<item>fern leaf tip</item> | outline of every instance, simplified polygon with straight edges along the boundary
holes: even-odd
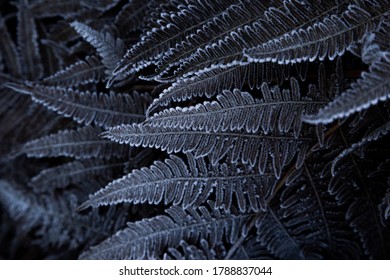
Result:
[[[105,131],[99,134],[99,137],[107,139],[111,139],[111,133],[108,129],[108,131]]]
[[[86,201],[78,206],[76,207],[75,212],[79,213],[80,212],[87,209],[87,208],[91,207],[90,202],[89,204],[89,200]]]
[[[8,82],[4,84],[5,87],[14,91],[20,93],[28,95],[31,95],[31,92],[32,84],[29,83],[21,84],[9,82]]]

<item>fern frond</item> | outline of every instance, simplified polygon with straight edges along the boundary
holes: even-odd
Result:
[[[282,64],[297,63],[305,61],[324,60],[326,57],[332,60],[339,56],[343,55],[345,51],[353,43],[362,39],[364,35],[374,30],[383,15],[390,11],[390,6],[387,2],[378,7],[369,9],[355,5],[349,5],[348,9],[339,16],[335,14],[325,17],[321,22],[316,22],[312,25],[304,29],[296,29],[280,37],[274,39],[254,48],[245,50],[244,52],[251,62],[266,62],[270,61]]]
[[[240,8],[239,18],[231,15],[225,19],[228,20],[234,19],[231,24],[231,28],[227,30],[221,30],[221,34],[214,38],[195,50],[185,58],[180,61],[170,77],[173,79],[182,76],[191,76],[196,72],[202,69],[215,67],[218,65],[232,66],[245,64],[249,61],[243,54],[243,49],[255,47],[295,29],[311,24],[336,10],[342,5],[344,1],[327,1],[320,4],[307,1],[284,1],[280,6],[274,7],[268,7],[264,10],[258,11],[254,8],[247,10],[251,5],[243,4]],[[257,13],[252,13],[254,9]]]
[[[42,170],[39,174],[35,176],[30,180],[29,185],[33,188],[34,192],[40,193],[43,192],[51,192],[57,189],[64,188],[70,184],[75,184],[84,180],[88,179],[93,176],[98,176],[102,178],[111,178],[115,170],[121,169],[125,166],[125,162],[109,162],[98,159],[88,159],[86,160],[74,161],[55,167]]]
[[[289,232],[284,224],[280,220],[276,213],[269,207],[265,213],[260,215],[259,216],[256,221],[257,233],[257,240],[260,241],[260,244],[266,247],[268,251],[274,255],[279,258],[290,259],[303,259],[304,257],[301,251],[300,245],[295,239]]]
[[[212,260],[223,259],[226,253],[226,249],[223,244],[219,244],[212,248],[211,249],[206,239],[200,239],[199,244],[193,245],[195,244],[189,244],[183,240],[180,243],[180,248],[173,248],[171,247],[167,249],[167,253],[164,254],[163,259],[166,260]]]
[[[283,167],[292,161],[297,154],[297,165],[302,164],[302,160],[308,147],[308,143],[313,139],[310,137],[304,137],[296,138],[290,134],[285,134],[275,133],[268,135],[264,133],[260,133],[256,134],[243,131],[237,132],[226,131],[208,132],[206,130],[194,131],[189,131],[184,129],[174,128],[153,127],[147,124],[135,124],[131,125],[123,125],[111,128],[102,134],[104,137],[122,144],[128,144],[132,146],[155,147],[170,153],[176,152],[193,153],[197,157],[209,156],[212,165],[216,165],[218,161],[226,156],[234,163],[239,162],[244,164],[248,164],[253,167],[257,165],[260,173],[263,174],[268,166],[268,158],[272,157],[272,166],[276,177],[280,177]]]
[[[241,90],[246,82],[249,84],[250,88],[255,88],[259,89],[262,83],[271,81],[274,73],[274,69],[271,64],[258,64],[252,63],[250,64],[230,67],[226,68],[221,65],[215,68],[205,69],[195,73],[192,77],[180,78],[177,81],[173,82],[171,86],[163,91],[158,98],[156,98],[147,110],[147,116],[150,116],[152,112],[156,111],[159,107],[166,106],[171,102],[178,102],[188,100],[194,97],[203,96],[210,98],[216,94],[221,92],[224,90],[237,89]]]
[[[133,95],[110,92],[109,94],[92,92],[91,94],[89,91],[83,92],[69,88],[57,87],[51,87],[39,85],[31,86],[27,85],[7,84],[8,87],[18,92],[31,95],[33,101],[39,103],[65,117],[70,117],[77,122],[87,125],[94,124],[106,128],[124,123],[141,122],[144,118],[144,110],[148,103],[149,96],[146,94],[140,94],[134,91]]]
[[[185,4],[180,4],[177,8],[178,12],[165,13],[161,13],[161,17],[158,21],[159,26],[149,31],[141,38],[140,42],[129,49],[113,73],[114,77],[122,73],[129,74],[133,73],[151,64],[165,52],[172,48],[187,35],[196,31],[198,25],[206,21],[222,11],[234,2],[234,0],[219,0],[215,1],[205,0],[187,0]]]
[[[385,124],[377,128],[366,136],[362,138],[359,142],[352,144],[350,148],[346,149],[342,152],[334,159],[332,163],[331,170],[333,177],[335,174],[335,169],[338,162],[344,158],[349,154],[355,150],[369,143],[370,142],[375,141],[384,136],[388,134],[390,130],[390,121]]]
[[[31,4],[31,10],[35,18],[57,17],[58,16],[66,18],[73,17],[80,13],[83,9],[83,7],[79,1],[73,1],[51,0],[47,0],[45,1],[33,1]]]
[[[361,78],[351,85],[351,87],[322,109],[315,115],[308,115],[303,117],[303,120],[308,123],[317,124],[321,123],[326,124],[331,122],[336,119],[347,117],[356,112],[359,112],[371,106],[376,104],[380,101],[384,101],[390,98],[390,52],[386,56],[382,56],[382,60],[376,60],[369,68],[369,72],[363,72]]]
[[[383,198],[382,202],[380,203],[379,207],[378,207],[381,213],[382,220],[387,221],[390,216],[390,190],[389,188],[386,194]]]
[[[272,132],[274,128],[281,133],[285,133],[293,131],[295,138],[299,136],[302,124],[301,117],[305,112],[314,111],[323,104],[326,104],[326,98],[315,96],[314,88],[310,87],[309,97],[301,97],[299,83],[295,78],[291,78],[290,82],[291,86],[291,90],[282,90],[277,86],[270,88],[266,82],[261,85],[262,99],[255,99],[248,93],[237,90],[231,91],[225,91],[216,97],[217,100],[211,102],[207,101],[202,104],[183,108],[167,109],[148,118],[145,123],[153,127],[159,127],[188,130],[203,130],[207,132],[230,131],[237,131],[244,130],[249,133],[256,133],[260,130],[267,134]]]
[[[82,210],[90,206],[95,207],[116,204],[124,202],[158,204],[162,202],[166,205],[173,203],[173,205],[180,205],[185,209],[191,207],[197,207],[209,199],[210,193],[215,193],[215,207],[230,211],[234,196],[242,213],[250,210],[257,212],[266,208],[266,202],[272,194],[276,181],[273,174],[259,174],[254,170],[245,167],[241,168],[227,164],[223,164],[215,166],[207,166],[203,159],[196,160],[189,153],[188,157],[189,165],[180,158],[173,155],[163,162],[157,161],[152,166],[138,170],[108,184],[105,188],[90,196],[88,201],[84,202],[78,209]]]
[[[33,235],[32,244],[39,247],[43,251],[57,249],[62,250],[66,249],[74,252],[89,242],[99,242],[102,238],[106,238],[125,225],[126,211],[113,209],[102,215],[94,211],[86,215],[80,215],[73,210],[77,202],[77,197],[73,194],[68,194],[64,195],[59,198],[51,194],[40,194],[39,196],[33,195],[18,184],[0,180],[0,204],[18,226],[18,232],[16,238],[21,237],[26,238],[27,235]],[[112,223],[110,219],[118,219],[116,223]]]
[[[268,3],[259,2],[245,1],[235,1],[224,10],[217,14],[216,14],[207,21],[202,22],[197,28],[196,31],[186,36],[181,42],[177,43],[175,47],[166,52],[162,56],[157,62],[157,68],[158,76],[164,76],[171,68],[181,64],[182,60],[186,59],[195,53],[197,49],[205,46],[211,42],[218,42],[218,39],[227,38],[224,36],[231,36],[233,31],[240,30],[236,27],[241,27],[241,25],[249,22],[257,17],[265,11]],[[274,1],[273,5],[281,5],[281,1]]]
[[[345,218],[356,234],[359,238],[365,253],[367,257],[377,259],[384,258],[388,258],[389,231],[387,226],[382,224],[380,214],[378,210],[378,206],[383,198],[385,190],[381,186],[376,183],[372,184],[371,180],[368,176],[372,169],[374,164],[366,159],[361,160],[355,157],[350,157],[351,161],[341,164],[336,170],[335,175],[330,181],[328,189],[331,194],[334,195],[339,205],[346,206],[347,210],[345,214]]]
[[[118,158],[126,156],[129,150],[126,146],[116,144],[110,141],[102,139],[97,135],[102,132],[98,129],[88,126],[74,130],[64,130],[26,143],[18,150],[14,151],[13,156],[17,156],[25,153],[29,157],[35,157],[39,158],[44,157],[58,157],[62,156],[71,157],[78,159],[99,158],[103,158],[107,159],[115,157]]]
[[[80,256],[80,259],[154,259],[163,253],[163,248],[167,247],[179,247],[181,240],[186,240],[195,242],[201,239],[210,240],[211,246],[223,240],[231,244],[235,242],[241,234],[245,235],[245,224],[254,214],[239,215],[227,214],[223,212],[215,209],[210,211],[206,206],[200,206],[197,210],[189,209],[186,211],[177,206],[173,206],[166,210],[167,214],[158,216],[133,223],[129,223],[127,228],[118,232],[113,236],[98,245],[91,248]]]
[[[229,251],[227,255],[223,257],[223,259],[236,260],[274,260],[279,259],[271,253],[265,246],[261,244],[261,242],[257,240],[256,236],[252,236],[254,237],[249,237],[244,241],[242,245],[237,248],[234,252],[235,253],[230,254],[231,250],[231,248]]]
[[[85,6],[91,9],[96,9],[102,12],[105,12],[115,7],[121,1],[119,0],[81,0],[81,5],[84,6]]]
[[[386,193],[382,194],[382,197],[379,202],[378,207],[380,218],[383,226],[387,226],[388,224],[388,220],[390,216],[390,175],[389,177],[390,171],[390,160],[385,160],[384,162],[380,163],[376,170],[369,174],[368,177],[371,180],[375,180],[375,182],[379,185],[383,185],[387,188]]]
[[[44,83],[50,85],[70,87],[75,86],[93,83],[98,83],[99,81],[103,81],[105,76],[104,72],[105,66],[100,63],[99,59],[95,56],[88,56],[83,60],[79,61],[56,73],[48,77],[43,80]]]
[[[19,3],[17,16],[18,20],[17,31],[17,37],[19,52],[21,60],[21,67],[23,74],[31,80],[36,80],[42,77],[43,73],[43,69],[42,62],[39,50],[37,29],[34,18],[27,0],[20,0]]]
[[[111,71],[115,68],[117,64],[120,60],[124,52],[124,45],[123,41],[119,38],[114,38],[114,36],[108,32],[104,33],[97,31],[82,23],[77,21],[75,21],[70,24],[80,35],[96,49],[98,53],[102,58],[102,63],[106,66],[107,70],[107,74],[108,78],[111,74]]]
[[[301,244],[303,254],[307,258],[316,258],[324,256],[329,256],[329,258],[355,259],[359,257],[361,253],[357,240],[353,239],[351,234],[351,230],[345,218],[345,209],[337,204],[336,199],[328,193],[328,181],[329,177],[321,177],[320,173],[322,172],[323,164],[317,162],[323,160],[320,154],[314,155],[310,164],[304,163],[302,175],[291,185],[283,190],[280,199],[280,203],[278,211],[280,216],[289,229],[295,240]]]
[[[369,65],[373,64],[377,60],[382,60],[383,56],[387,56],[390,51],[390,43],[388,39],[388,35],[390,31],[390,13],[387,13],[382,19],[378,27],[374,32],[366,34],[362,43],[360,54],[363,62]]]
[[[156,0],[147,1],[139,0],[129,0],[128,3],[123,6],[119,12],[115,17],[115,25],[122,34],[127,34],[135,31],[141,28],[145,24],[144,19],[149,17],[151,12],[155,7],[154,6],[160,1]]]
[[[21,59],[17,50],[18,49],[15,44],[7,27],[6,27],[4,18],[0,15],[0,31],[2,35],[0,38],[0,51],[3,55],[4,62],[8,69],[8,72],[15,77],[22,75]]]

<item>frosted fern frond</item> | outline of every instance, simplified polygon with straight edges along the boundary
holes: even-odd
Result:
[[[143,35],[139,43],[129,49],[113,73],[114,76],[124,73],[131,74],[151,64],[165,52],[174,47],[187,35],[192,32],[196,32],[198,25],[203,23],[222,11],[236,1],[232,0],[216,0],[218,1],[203,0],[197,1],[189,0],[184,4],[179,4],[177,8],[177,12],[165,13],[161,13],[158,22],[159,26],[154,28]]]
[[[93,83],[97,83],[100,81],[104,80],[104,71],[105,67],[99,60],[96,56],[90,56],[83,60],[79,61],[52,75],[44,79],[44,83],[50,85],[70,87],[75,86]]]
[[[359,142],[352,144],[350,148],[346,149],[342,152],[334,159],[332,163],[331,170],[332,174],[335,175],[335,170],[337,163],[355,150],[363,146],[368,144],[370,142],[375,141],[384,136],[388,134],[390,130],[390,122],[387,122],[387,123],[377,128],[366,136],[362,138]]]
[[[108,32],[104,33],[95,30],[91,28],[87,25],[77,21],[75,21],[70,24],[78,33],[96,49],[98,53],[102,58],[102,63],[106,66],[107,70],[107,74],[110,74],[113,69],[115,68],[121,57],[124,52],[124,45],[123,41],[119,38],[114,38],[114,36]]]
[[[180,205],[184,208],[197,207],[206,201],[212,193],[215,193],[215,207],[230,211],[233,199],[236,199],[241,212],[245,212],[249,209],[256,212],[266,208],[266,202],[272,194],[276,182],[274,174],[260,174],[256,171],[247,167],[240,168],[234,165],[224,164],[214,166],[208,166],[203,159],[195,159],[188,153],[188,164],[179,157],[172,155],[163,162],[157,161],[152,166],[136,170],[125,176],[112,182],[105,187],[89,197],[90,198],[77,209],[81,210],[91,206],[96,207],[103,205],[110,205],[124,202],[158,204],[162,202],[166,205],[173,203],[173,205]],[[225,176],[226,172],[229,172],[230,176]]]
[[[263,83],[261,87],[262,99],[255,99],[248,93],[237,90],[229,91],[225,91],[216,97],[217,101],[207,102],[195,106],[180,108],[181,107],[167,109],[155,114],[147,119],[145,123],[153,127],[178,128],[185,130],[194,130],[198,131],[203,130],[207,132],[230,131],[237,131],[244,130],[249,133],[258,133],[258,131],[262,131],[266,134],[272,133],[273,129],[281,133],[293,131],[296,138],[298,138],[302,125],[301,116],[308,112],[315,112],[317,108],[327,103],[325,97],[318,97],[312,86],[308,95],[302,98],[298,82],[295,78],[291,78],[291,90],[286,89],[282,90],[277,86],[270,88],[267,83]]]
[[[298,29],[251,49],[244,50],[245,55],[249,58],[249,61],[258,62],[266,62],[270,61],[282,64],[297,63],[305,61],[323,60],[328,57],[332,61],[335,57],[343,55],[346,49],[353,43],[361,40],[364,35],[374,30],[383,15],[390,11],[390,6],[387,1],[378,7],[370,8],[365,9],[356,5],[351,5],[339,16],[335,14],[330,16],[325,17],[322,21],[316,22],[312,25],[304,29]]]
[[[102,130],[88,126],[73,130],[64,130],[26,143],[20,148],[14,151],[13,156],[17,156],[25,153],[29,157],[35,157],[39,158],[46,157],[58,157],[62,156],[71,157],[78,159],[99,158],[104,158],[121,157],[125,156],[130,150],[125,146],[116,144],[112,142],[98,137]]]
[[[173,206],[166,210],[167,214],[158,216],[133,223],[129,223],[127,228],[118,232],[110,238],[84,252],[79,259],[154,259],[162,253],[163,248],[167,247],[179,247],[181,240],[187,240],[196,241],[200,239],[206,239],[210,241],[211,247],[223,240],[231,244],[235,242],[240,236],[247,234],[245,225],[255,214],[249,214],[241,215],[227,214],[222,211],[216,210],[210,210],[205,206],[200,206],[197,210],[189,209],[185,211],[181,207]]]
[[[52,192],[56,189],[64,188],[70,184],[76,184],[85,180],[90,180],[90,177],[97,176],[104,178],[112,178],[114,170],[123,169],[126,163],[116,161],[110,162],[100,159],[85,159],[87,160],[74,161],[61,165],[43,170],[30,180],[29,184],[36,193],[45,192]]]
[[[202,69],[212,68],[221,65],[228,67],[249,63],[243,52],[244,49],[257,46],[293,30],[310,24],[321,19],[327,14],[331,14],[345,3],[339,3],[339,1],[329,1],[323,2],[320,4],[307,1],[284,1],[278,6],[273,6],[259,11],[251,7],[256,5],[243,3],[240,7],[238,14],[238,18],[232,15],[226,17],[227,22],[234,18],[230,29],[225,30],[221,30],[221,34],[195,50],[184,58],[180,62],[169,77],[173,79],[183,76],[191,76],[196,72]]]
[[[387,56],[383,56],[381,60],[376,60],[369,68],[369,72],[363,72],[360,79],[353,83],[350,88],[341,94],[333,101],[314,115],[308,115],[303,117],[303,120],[309,123],[316,124],[322,123],[325,124],[332,122],[333,120],[347,117],[356,112],[359,112],[370,107],[371,106],[376,104],[380,101],[384,101],[390,98],[390,53],[387,53]]]
[[[283,167],[292,161],[297,154],[297,159],[296,164],[299,166],[302,162],[308,145],[313,139],[310,137],[295,138],[293,134],[283,133],[275,133],[268,135],[262,132],[258,134],[244,131],[234,132],[228,131],[208,132],[205,130],[194,131],[177,128],[173,128],[153,127],[147,124],[134,124],[114,127],[103,133],[103,137],[122,144],[127,144],[133,146],[153,147],[169,153],[179,152],[192,153],[197,157],[209,157],[213,166],[222,159],[227,156],[231,162],[236,163],[248,164],[253,167],[257,166],[262,175],[269,166],[269,158],[272,158],[272,168],[275,172],[275,176],[279,178]]]
[[[83,92],[69,88],[57,87],[53,87],[38,85],[32,86],[26,85],[8,84],[8,87],[20,93],[31,95],[33,101],[39,103],[65,117],[70,117],[77,122],[87,125],[94,124],[106,128],[124,123],[141,122],[144,118],[144,112],[146,105],[150,99],[148,94],[140,94],[134,91],[133,95],[110,92],[109,94],[92,92],[87,91]]]
[[[215,67],[208,69],[203,69],[195,73],[191,77],[179,78],[177,81],[173,82],[171,86],[163,91],[153,102],[149,107],[147,111],[148,117],[160,107],[166,106],[172,102],[178,102],[188,100],[192,98],[204,96],[209,98],[225,90],[237,89],[241,90],[246,83],[252,88],[257,88],[258,90],[263,82],[270,82],[274,76],[275,69],[270,63],[260,64],[250,63],[226,68],[221,66]]]

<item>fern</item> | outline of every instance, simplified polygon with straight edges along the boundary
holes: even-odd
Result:
[[[59,86],[63,86],[70,87],[85,84],[93,83],[97,83],[104,80],[104,66],[100,62],[97,57],[93,56],[85,58],[85,61],[79,61],[65,69],[61,70],[53,75],[48,77],[44,79],[45,84]]]
[[[192,25],[197,22],[202,22],[206,20],[214,13],[218,13],[233,2],[233,0],[212,2],[208,0],[196,1],[187,0],[186,6],[179,6],[179,9],[177,13],[165,13],[160,15],[164,18],[159,20],[160,28],[155,28],[145,34],[142,38],[140,42],[128,50],[126,54],[113,73],[115,76],[122,73],[131,73],[139,70],[150,64],[163,53],[167,51],[188,34],[196,30],[196,26]],[[188,17],[189,13],[192,17],[190,22]]]
[[[221,67],[217,67],[201,71],[194,73],[192,77],[181,78],[174,82],[169,88],[164,90],[157,99],[156,98],[147,110],[147,115],[151,115],[152,112],[156,111],[159,107],[166,106],[171,102],[178,102],[187,100],[199,96],[205,96],[209,98],[222,91],[235,88],[236,89],[242,89],[245,82],[249,83],[251,87],[260,88],[261,82],[265,80],[269,82],[272,78],[273,70],[272,66],[260,64],[250,64],[246,65],[225,68]],[[260,75],[266,76],[261,80]]]
[[[121,8],[120,12],[116,15],[115,20],[115,24],[119,30],[123,32],[123,33],[127,33],[138,30],[141,26],[142,22],[142,18],[146,15],[149,7],[152,6],[150,2],[156,2],[154,1],[149,1],[131,0]]]
[[[267,209],[266,213],[262,215],[257,219],[256,224],[258,230],[257,235],[258,235],[257,239],[259,240],[261,245],[266,246],[267,250],[273,255],[279,257],[290,259],[304,259],[300,251],[300,246],[290,234],[284,225],[280,222],[278,218],[272,209]],[[278,234],[272,234],[271,232],[276,233]]]
[[[377,206],[378,200],[383,198],[383,194],[377,194],[383,192],[383,188],[378,189],[379,185],[371,186],[366,176],[361,177],[361,174],[368,174],[371,168],[367,168],[367,165],[353,157],[354,163],[340,165],[336,172],[335,177],[329,182],[329,189],[330,193],[335,195],[337,200],[340,205],[347,205],[348,209],[345,214],[346,220],[354,230],[359,237],[364,249],[364,253],[371,258],[386,258],[387,255],[388,231],[387,227],[382,225]],[[346,176],[349,180],[348,183],[342,181]],[[372,187],[377,188],[377,191],[372,191]],[[363,170],[364,166],[367,169]]]
[[[388,144],[390,53],[389,36],[390,16],[388,0],[265,0],[160,0],[38,1],[1,1],[0,32],[0,184],[1,259],[73,259],[195,259],[386,259],[389,255],[389,153]]]
[[[21,63],[20,63],[22,71],[30,80],[34,80],[39,78],[43,75],[43,71],[42,67],[37,38],[38,37],[36,25],[32,14],[27,5],[28,5],[27,0],[19,0],[18,19],[18,24],[17,33],[19,52],[21,60]]]
[[[120,0],[100,0],[96,1],[88,0],[82,0],[81,3],[84,6],[91,8],[97,9],[103,12],[104,12],[111,9],[117,5]]]
[[[390,122],[387,122],[387,123],[383,125],[376,129],[366,136],[362,138],[359,142],[352,144],[350,148],[346,149],[335,158],[332,163],[331,169],[333,176],[335,173],[335,169],[338,162],[352,152],[362,146],[365,145],[370,142],[378,140],[380,138],[385,135],[389,133],[390,127]]]
[[[106,140],[103,140],[97,136],[102,131],[89,126],[84,127],[76,130],[64,130],[26,143],[19,149],[14,151],[13,156],[17,156],[23,154],[25,154],[30,157],[57,157],[62,156],[73,157],[77,159],[100,158],[105,158],[120,157],[124,155],[128,152],[128,148],[125,146],[121,146]]]
[[[189,245],[186,241],[182,240],[180,243],[180,248],[169,248],[162,259],[167,260],[213,260],[222,259],[226,250],[222,244],[215,246],[217,248],[210,248],[210,247],[206,239],[201,239],[198,246],[196,245]]]
[[[280,37],[249,50],[244,50],[245,54],[249,57],[249,61],[260,62],[264,62],[269,61],[288,64],[289,63],[299,63],[303,61],[313,61],[317,59],[322,60],[326,58],[333,60],[335,57],[343,55],[345,51],[353,43],[362,39],[364,35],[374,29],[382,16],[390,11],[390,5],[384,1],[382,5],[374,8],[370,11],[356,5],[351,5],[340,16],[334,15],[325,18],[320,22],[316,22],[315,24],[304,29],[297,29]]]
[[[74,206],[77,202],[77,197],[74,195],[63,196],[61,200],[57,199],[53,195],[41,194],[38,196],[31,196],[31,194],[24,192],[18,184],[2,180],[0,180],[0,200],[6,211],[11,217],[21,225],[19,235],[24,236],[29,233],[35,235],[34,245],[38,245],[40,248],[55,247],[61,247],[68,250],[78,248],[89,239],[101,240],[124,224],[125,212],[113,209],[106,214],[104,218],[98,216],[96,212],[85,215],[76,214],[73,210]],[[118,224],[107,223],[105,218],[111,218],[118,217]],[[96,225],[101,222],[101,230],[96,230]],[[33,206],[34,211],[30,211]]]
[[[139,94],[135,91],[131,97],[129,94],[115,94],[112,92],[109,94],[84,92],[60,87],[47,87],[39,85],[33,86],[28,86],[8,84],[9,87],[18,92],[29,94],[35,102],[40,103],[52,110],[66,117],[71,117],[77,122],[87,125],[94,124],[105,128],[123,123],[140,121],[144,119],[144,115],[141,104],[146,104],[143,100],[147,100],[149,96]]]
[[[113,178],[114,169],[123,168],[125,163],[121,162],[107,162],[102,160],[90,159],[86,159],[88,160],[74,161],[58,166],[42,170],[42,171],[30,180],[29,184],[35,192],[41,193],[42,192],[52,192],[56,189],[64,188],[71,184],[76,184],[93,176],[100,176],[104,178]]]
[[[324,124],[332,122],[333,120],[346,117],[356,112],[358,112],[378,103],[380,101],[384,101],[389,98],[390,72],[390,56],[384,56],[383,59],[375,62],[370,67],[370,71],[362,73],[362,78],[350,86],[352,87],[340,95],[332,102],[322,109],[315,115],[309,115],[304,117],[305,121],[313,124],[324,123]]]
[[[8,67],[8,71],[11,75],[15,76],[19,76],[22,72],[21,63],[20,57],[14,42],[13,41],[9,32],[5,24],[5,20],[4,18],[0,16],[0,30],[2,34],[1,38],[0,39],[0,50],[3,55],[4,62],[7,67]]]
[[[388,192],[387,192],[382,201],[379,207],[380,210],[383,218],[386,221],[390,216],[390,193]]]
[[[377,169],[370,173],[368,176],[370,180],[374,180],[379,185],[384,185],[384,188],[387,188],[386,193],[382,195],[381,201],[379,202],[378,207],[380,218],[383,226],[386,226],[388,222],[388,219],[390,215],[390,192],[388,188],[389,184],[390,184],[389,171],[390,166],[388,160],[386,160],[378,165]]]
[[[59,0],[53,0],[47,1],[35,1],[31,3],[31,10],[34,15],[34,17],[41,18],[61,16],[64,17],[70,17],[78,14],[83,7],[79,2],[75,1],[66,1],[66,2]]]
[[[153,127],[158,127],[189,130],[205,130],[206,132],[231,131],[238,131],[243,130],[254,134],[262,130],[266,135],[276,129],[280,133],[294,132],[294,136],[298,138],[300,133],[302,124],[301,117],[304,111],[314,111],[316,107],[324,103],[327,98],[317,98],[315,90],[312,86],[307,97],[301,97],[298,80],[291,78],[291,90],[282,90],[277,86],[271,88],[264,82],[261,87],[263,98],[259,100],[254,99],[249,93],[236,90],[232,91],[225,91],[216,97],[217,101],[207,102],[191,107],[171,109],[167,109],[148,118],[145,123]],[[271,120],[278,120],[277,124]]]
[[[245,223],[254,215],[238,215],[226,214],[217,210],[209,210],[204,206],[199,207],[199,211],[190,209],[185,211],[181,208],[173,205],[170,209],[166,210],[167,214],[133,223],[129,223],[127,228],[122,231],[117,232],[114,236],[106,240],[97,246],[84,253],[79,257],[82,259],[153,259],[162,251],[165,246],[176,247],[180,244],[180,240],[197,240],[201,238],[207,238],[213,245],[224,238],[230,243],[234,243],[241,234],[245,234]]]
[[[272,194],[275,184],[275,180],[273,174],[265,174],[261,175],[254,171],[246,168],[240,169],[224,164],[213,167],[208,167],[202,159],[196,160],[189,154],[188,156],[189,166],[183,162],[180,158],[173,156],[163,162],[155,162],[151,167],[136,170],[120,179],[113,181],[103,189],[90,196],[89,200],[82,204],[78,210],[82,210],[90,206],[97,207],[103,205],[109,205],[124,202],[158,204],[162,202],[166,204],[182,205],[183,208],[197,207],[205,202],[209,197],[211,193],[215,193],[215,208],[224,208],[224,211],[230,211],[234,194],[241,212],[246,212],[248,208],[256,212],[266,207],[266,202]],[[230,172],[230,176],[223,177],[226,172]],[[261,186],[267,186],[265,189]]]
[[[228,67],[238,65],[244,65],[248,62],[243,53],[243,49],[253,47],[259,45],[288,31],[288,28],[297,28],[308,24],[316,19],[321,18],[324,13],[330,13],[339,6],[332,1],[326,2],[320,7],[313,3],[294,1],[284,1],[279,7],[273,7],[260,11],[251,5],[244,5],[240,8],[244,11],[238,13],[239,19],[235,18],[231,15],[225,18],[228,20],[235,19],[228,30],[221,30],[221,34],[209,41],[203,46],[198,48],[181,60],[180,64],[176,67],[171,78],[176,78],[180,76],[191,76],[196,72],[202,69],[211,68],[221,65]]]
[[[71,26],[87,41],[94,46],[98,53],[102,58],[102,62],[108,70],[107,73],[109,74],[115,67],[121,56],[124,52],[124,45],[123,41],[119,38],[114,38],[114,36],[108,32],[104,33],[99,32],[82,23],[76,21],[71,23]]]

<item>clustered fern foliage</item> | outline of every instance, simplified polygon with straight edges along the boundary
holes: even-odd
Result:
[[[389,141],[390,121],[390,2],[385,0],[118,0],[14,0],[0,3],[0,258],[91,259],[384,259],[390,258],[390,158]]]

